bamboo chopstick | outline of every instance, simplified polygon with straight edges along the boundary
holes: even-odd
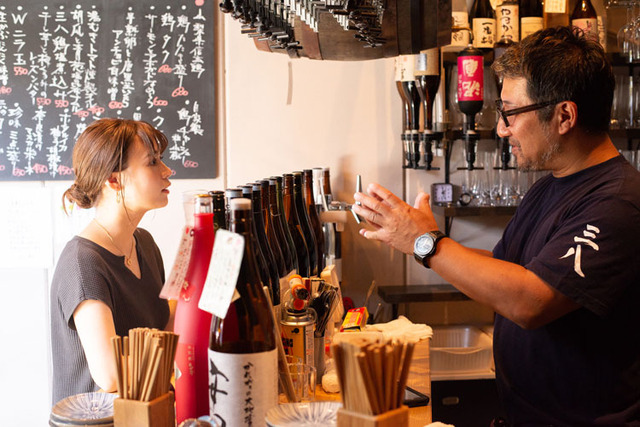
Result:
[[[409,369],[414,347],[414,343],[368,343],[351,339],[332,345],[332,353],[335,361],[339,383],[342,394],[343,407],[347,410],[370,415],[376,415],[396,409],[402,406]]]
[[[147,328],[135,328],[130,330],[128,336],[121,337],[117,336],[111,338],[117,373],[117,391],[120,398],[125,399],[149,401],[169,392],[171,376],[179,336],[170,332]]]

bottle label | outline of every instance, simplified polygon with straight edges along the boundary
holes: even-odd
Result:
[[[431,49],[423,50],[420,54],[416,55],[415,64],[415,70],[414,72],[415,76],[430,75],[434,75],[439,76],[440,72],[440,59],[439,52],[438,48],[433,48]]]
[[[602,16],[598,16],[597,19],[597,23],[598,35],[599,41],[605,52],[607,51],[606,40],[607,37],[606,32],[606,28],[604,20]]]
[[[510,39],[516,42],[519,41],[519,8],[518,4],[502,4],[496,9],[497,21],[497,31],[498,41],[502,38]]]
[[[467,46],[469,43],[469,26],[468,13],[464,11],[452,11],[453,24],[451,34],[451,45],[456,46]]]
[[[223,353],[209,350],[209,394],[210,416],[226,426],[256,426],[263,425],[267,411],[278,404],[278,378],[277,353],[275,349],[267,352],[245,354]]]
[[[473,46],[477,48],[490,48],[492,49],[495,43],[496,27],[496,20],[491,18],[473,18]]]
[[[395,60],[395,81],[414,81],[414,60],[413,55],[398,55]]]
[[[520,20],[520,24],[521,38],[523,39],[528,36],[538,31],[539,30],[543,29],[543,17],[522,17]]]
[[[582,29],[584,32],[586,37],[599,42],[598,33],[598,27],[596,18],[585,18],[583,19],[574,19],[571,21],[571,25],[578,28]]]
[[[240,270],[244,253],[244,237],[239,234],[228,231],[220,228],[216,233],[214,245],[208,272],[200,299],[198,303],[198,307],[203,310],[213,314],[220,318],[224,319],[231,303],[240,296],[236,290],[236,284]]]
[[[544,13],[547,14],[553,13],[562,14],[567,13],[567,8],[568,0],[544,0]]]
[[[184,227],[182,235],[171,272],[160,293],[159,297],[166,299],[172,299],[176,300],[180,297],[180,292],[183,286],[189,263],[193,245],[193,230],[189,227]]]
[[[464,101],[483,101],[483,83],[484,79],[483,74],[483,56],[459,56],[457,60],[458,70],[458,86],[457,90],[459,102]]]

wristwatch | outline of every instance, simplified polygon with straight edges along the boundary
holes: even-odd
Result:
[[[437,230],[425,233],[414,240],[414,256],[415,260],[424,266],[424,267],[429,268],[428,259],[436,253],[437,243],[447,235]]]

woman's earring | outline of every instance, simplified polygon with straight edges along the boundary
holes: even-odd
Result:
[[[116,194],[116,202],[119,204],[121,200],[121,195],[119,190]]]

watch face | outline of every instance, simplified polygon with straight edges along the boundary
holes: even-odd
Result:
[[[430,253],[433,248],[434,244],[434,240],[432,236],[426,234],[419,237],[416,241],[414,246],[414,252],[419,255],[424,256]]]

